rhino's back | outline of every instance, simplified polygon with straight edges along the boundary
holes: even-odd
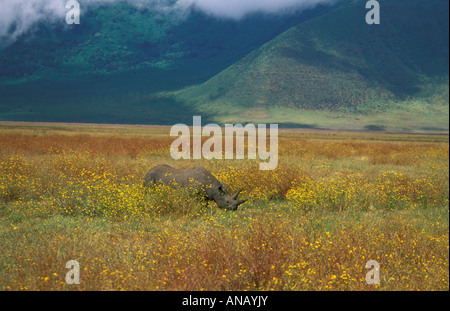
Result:
[[[215,178],[209,171],[202,167],[198,166],[194,166],[180,171],[182,174],[186,176],[186,178],[191,178],[200,182],[211,182],[215,180]]]
[[[160,183],[158,182],[168,183],[171,179],[172,181],[175,175],[176,175],[178,170],[175,169],[167,165],[158,165],[149,170],[145,177],[145,183],[146,185],[150,185],[152,183]]]
[[[218,181],[209,171],[202,167],[196,166],[188,168],[183,170],[175,169],[168,165],[157,165],[148,172],[145,178],[145,184],[149,185],[153,183],[163,183],[167,184],[175,182],[179,185],[184,187],[195,184],[202,187],[209,186],[214,186]]]
[[[194,187],[198,190],[205,190],[210,197],[213,197],[214,190],[224,186],[214,177],[211,172],[204,168],[199,166],[194,166],[184,170],[180,170],[180,182],[184,186]]]

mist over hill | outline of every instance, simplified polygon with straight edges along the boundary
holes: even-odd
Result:
[[[58,6],[53,7],[48,3],[41,8],[29,7],[41,14],[26,25],[20,12],[13,11],[11,6],[0,14],[0,25],[7,25],[0,34],[0,120],[148,124],[191,123],[193,115],[202,115],[204,122],[257,122],[262,123],[275,122],[293,127],[411,131],[448,131],[448,81],[449,35],[448,0],[381,1],[381,25],[365,24],[366,1],[307,1],[303,0],[263,1],[231,1],[225,10],[221,1],[170,0],[160,2],[149,0],[104,1],[91,0],[84,2],[80,25],[67,25]]]

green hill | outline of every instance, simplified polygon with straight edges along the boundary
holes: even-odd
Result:
[[[148,124],[162,124],[191,123],[193,115],[202,115],[204,122],[226,123],[231,122],[279,123],[286,127],[412,131],[448,131],[449,108],[449,2],[444,0],[381,1],[381,25],[365,24],[365,0],[342,0],[331,6],[319,6],[314,9],[281,16],[255,14],[239,21],[219,19],[197,12],[185,16],[156,13],[149,9],[131,6],[125,2],[106,3],[85,12],[81,25],[39,24],[11,45],[0,50],[0,120]]]
[[[350,1],[326,14],[293,27],[203,84],[187,88],[173,94],[177,101],[184,102],[190,108],[208,115],[213,115],[216,122],[271,122],[286,123],[292,126],[356,129],[379,129],[412,131],[421,130],[448,130],[448,110],[449,24],[448,1],[426,1],[386,1],[381,4],[381,25],[367,25],[365,21],[365,1]]]
[[[175,101],[165,98],[158,98],[155,94],[162,91],[178,90],[186,86],[204,82],[254,50],[296,24],[329,10],[328,6],[320,6],[310,10],[285,16],[268,16],[256,14],[240,21],[219,19],[194,11],[188,15],[178,14],[161,14],[145,7],[137,7],[121,1],[89,7],[83,14],[81,24],[68,26],[62,18],[59,22],[38,24],[12,44],[0,50],[0,120],[148,124],[172,124],[191,121],[194,113]]]

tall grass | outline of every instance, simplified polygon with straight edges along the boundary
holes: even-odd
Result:
[[[72,133],[65,135],[50,130],[43,134],[3,130],[0,136],[0,238],[2,249],[0,260],[0,288],[4,290],[374,290],[448,290],[448,142],[425,142],[401,141],[402,137],[392,136],[393,141],[373,140],[373,136],[363,135],[357,140],[343,138],[333,139],[319,132],[313,139],[290,133],[280,138],[280,166],[274,171],[259,171],[257,161],[197,161],[175,162],[169,155],[170,138],[159,135],[133,135]],[[184,191],[162,185],[150,190],[142,188],[143,177],[148,169],[161,162],[180,167],[203,165],[225,184],[230,192],[245,188],[241,196],[251,199],[235,213],[219,210],[214,202],[208,204]],[[370,260],[378,260],[381,270],[381,285],[371,287],[365,283],[365,263]],[[65,263],[70,260],[78,260],[81,268],[81,285],[67,285]]]

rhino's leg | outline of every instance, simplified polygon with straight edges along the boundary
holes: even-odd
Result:
[[[150,190],[151,190],[155,187],[157,183],[155,178],[152,176],[148,176],[150,177],[146,177],[143,183],[143,187],[144,187],[145,194],[148,194]]]
[[[202,206],[205,207],[207,207],[212,200],[208,197],[206,196],[202,196],[201,198],[201,202],[200,200]]]

